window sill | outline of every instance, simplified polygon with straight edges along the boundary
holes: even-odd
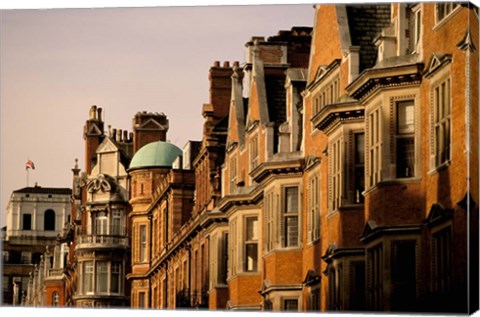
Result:
[[[311,247],[319,243],[320,241],[320,237],[316,238],[312,240],[307,242],[306,246],[309,247]]]
[[[278,247],[271,250],[264,254],[262,257],[264,259],[274,253],[290,252],[295,251],[301,251],[302,249],[303,248],[299,245],[300,246],[290,247],[286,247],[278,248]]]
[[[417,177],[413,177],[409,178],[399,178],[392,180],[383,181],[379,182],[374,186],[363,192],[364,196],[374,191],[382,188],[382,187],[394,185],[404,185],[414,183],[419,183],[421,182],[421,178]]]

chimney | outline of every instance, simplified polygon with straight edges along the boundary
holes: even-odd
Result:
[[[86,122],[84,126],[85,153],[85,171],[89,174],[91,170],[96,163],[97,158],[96,151],[99,145],[102,141],[104,137],[104,124],[101,118],[101,108],[97,109],[97,105],[91,105],[89,112],[89,118]]]
[[[113,128],[112,131],[112,139],[116,141],[117,137],[117,129]]]
[[[169,122],[165,114],[161,113],[148,113],[145,111],[141,112],[138,112],[133,119],[133,153],[135,153],[143,146],[149,143],[157,141],[165,141],[167,132],[169,127]]]
[[[125,130],[123,132],[123,142],[128,142],[128,132],[129,131]]]
[[[217,120],[222,118],[228,115],[231,95],[231,78],[233,71],[232,67],[230,67],[230,63],[226,60],[223,64],[223,67],[220,67],[220,62],[215,61],[209,72],[210,88],[210,101],[211,107],[213,111],[212,113],[213,117]]]
[[[122,131],[123,130],[119,129],[117,131],[117,140],[118,142],[122,142]]]

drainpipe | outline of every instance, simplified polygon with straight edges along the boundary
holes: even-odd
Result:
[[[153,303],[152,284],[151,277],[149,280],[149,300],[150,302],[148,306],[150,306],[152,309]],[[151,225],[152,215],[150,211],[147,216],[149,223],[149,230],[150,242],[151,242],[152,238],[152,223]],[[150,243],[149,244],[149,269],[153,268],[152,267],[152,243]]]

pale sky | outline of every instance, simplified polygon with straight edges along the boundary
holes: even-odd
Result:
[[[132,131],[132,119],[137,111],[163,112],[169,117],[170,127],[167,138],[181,149],[188,140],[200,140],[202,135],[201,105],[209,101],[208,70],[215,60],[245,62],[245,44],[251,37],[276,35],[279,30],[289,30],[294,26],[313,26],[314,12],[312,3],[285,5],[115,8],[8,10],[0,10],[0,114],[1,131],[0,158],[1,197],[0,227],[6,224],[6,208],[11,191],[27,186],[25,163],[30,158],[35,164],[36,169],[30,171],[29,185],[33,186],[35,182],[44,187],[71,187],[73,161],[78,157],[80,167],[84,169],[84,152],[83,129],[91,104],[103,108],[105,126]]]

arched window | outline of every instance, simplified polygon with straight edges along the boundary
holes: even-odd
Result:
[[[55,230],[55,214],[54,210],[50,209],[49,209],[45,211],[44,218],[44,230]]]
[[[52,306],[54,307],[58,306],[59,302],[59,296],[58,292],[54,291],[56,292],[53,292],[52,297]]]

